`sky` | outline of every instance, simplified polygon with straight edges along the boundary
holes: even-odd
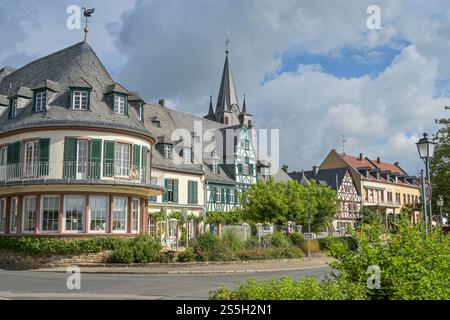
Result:
[[[449,1],[391,0],[382,1],[348,0],[245,0],[153,0],[63,1],[2,0],[0,13],[0,66],[19,67],[34,59],[82,41],[82,29],[67,29],[68,7],[72,5],[96,7],[89,29],[88,41],[116,81],[150,101],[166,98],[170,107],[202,116],[207,113],[210,94],[216,102],[225,55],[225,32],[230,31],[230,60],[240,103],[246,93],[247,110],[253,114],[255,126],[261,129],[280,129],[280,163],[289,165],[289,170],[308,170],[322,161],[332,148],[342,152],[342,136],[345,136],[345,153],[356,155],[362,153],[373,159],[396,162],[411,175],[417,175],[424,164],[418,157],[415,143],[424,132],[434,133],[437,129],[433,119],[445,116],[444,105],[450,105],[450,6]],[[369,29],[367,8],[374,3],[380,8],[380,29]]]

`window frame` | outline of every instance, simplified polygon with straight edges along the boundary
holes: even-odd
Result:
[[[113,197],[112,210],[112,225],[111,229],[112,233],[127,233],[128,221],[128,197],[120,196],[115,196]],[[116,199],[125,199],[124,215],[124,219],[117,219],[115,218],[116,204]],[[115,229],[115,221],[125,221],[123,229]]]
[[[109,198],[108,196],[94,195],[90,195],[89,198],[89,208],[88,212],[89,216],[88,218],[89,226],[86,228],[87,232],[92,233],[107,233],[109,229],[109,209],[110,203]],[[103,230],[99,229],[92,229],[92,222],[95,221],[100,221],[102,220],[98,218],[98,216],[96,212],[95,217],[97,219],[93,219],[93,213],[92,215],[93,205],[94,201],[92,200],[95,198],[105,200],[106,205],[106,209],[105,214],[106,212],[105,223],[105,227]],[[95,211],[101,210],[105,209],[103,207],[101,208],[94,208]]]
[[[71,89],[71,109],[77,111],[85,111],[89,109],[90,103],[90,92],[89,90],[77,89],[79,88],[75,89]],[[83,102],[82,104],[83,98],[83,94],[87,95],[86,96],[86,106],[87,107],[83,108]],[[75,101],[78,95],[79,95],[79,106],[77,109]]]
[[[163,144],[163,155],[164,159],[170,160],[172,159],[172,155],[173,147],[171,144]]]
[[[0,234],[4,234],[6,231],[6,203],[7,199],[5,198],[0,198]]]
[[[10,209],[9,224],[10,222],[9,229],[9,233],[14,234],[18,233],[18,213],[19,215],[18,208],[18,197],[12,197],[10,201]],[[12,229],[12,228],[14,224],[16,228]],[[15,204],[14,208],[13,206],[13,200]],[[15,218],[14,221],[15,222],[13,225],[13,218]],[[15,211],[13,215],[13,210]]]
[[[132,144],[125,142],[119,141],[115,141],[114,152],[114,176],[119,177],[123,177],[130,178],[132,170],[131,171],[132,161]],[[126,164],[126,160],[124,156],[127,152],[120,153],[119,146],[121,149],[124,145],[128,147],[128,167],[122,165]],[[118,154],[121,154],[121,157],[119,162]],[[120,167],[119,165],[120,162]]]
[[[34,112],[42,112],[46,110],[47,108],[47,92],[46,90],[42,90],[40,91],[36,91],[34,94]],[[40,102],[38,105],[38,101]],[[41,96],[42,94],[43,96],[43,97]],[[38,108],[39,105],[39,110]]]
[[[113,110],[114,114],[120,115],[124,116],[127,115],[127,96],[122,94],[118,94],[117,93],[113,94]],[[123,105],[121,105],[121,99],[123,99]],[[123,108],[122,113],[121,111],[121,107]]]
[[[41,201],[40,212],[40,222],[39,220],[40,225],[40,229],[41,233],[48,233],[50,234],[59,232],[60,214],[60,209],[61,205],[60,200],[61,202],[61,197],[58,195],[47,194],[49,195],[42,195],[40,201]],[[57,215],[57,226],[56,230],[44,230],[44,198],[50,198],[57,199],[57,204],[58,204],[56,209],[58,214]],[[54,221],[54,219],[48,219],[46,220],[53,221]]]
[[[188,147],[184,147],[183,150],[183,159],[184,163],[192,163],[192,148]]]
[[[131,203],[131,213],[132,225],[131,232],[134,233],[139,233],[141,208],[141,200],[138,198],[132,198]],[[136,214],[135,208],[135,204],[137,201],[137,215],[135,219],[135,212]]]
[[[64,201],[63,212],[63,232],[66,233],[76,234],[79,233],[85,233],[86,231],[86,196],[82,195],[78,195],[74,194],[75,195],[65,195],[63,201]],[[81,230],[77,230],[67,229],[67,199],[69,199],[70,198],[83,199],[83,211],[81,214],[81,224],[82,228]]]
[[[11,107],[10,115],[10,119],[13,119],[17,117],[17,106],[18,98],[13,98],[12,100],[11,98],[11,102],[10,109]]]
[[[37,216],[37,197],[35,196],[25,196],[24,198],[23,196],[23,201],[22,220],[22,225],[21,227],[22,233],[34,233],[36,232]],[[33,199],[34,201],[34,219],[26,219],[27,215],[27,200],[30,200],[28,199]],[[26,223],[24,222],[27,220],[34,220],[34,229],[32,230],[26,230],[25,227]]]

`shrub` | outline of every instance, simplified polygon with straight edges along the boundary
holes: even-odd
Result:
[[[290,242],[288,238],[284,233],[277,231],[278,232],[274,232],[270,237],[271,245],[275,247],[288,247],[290,246]]]
[[[114,249],[110,258],[110,262],[119,263],[146,263],[158,261],[160,260],[160,252],[161,248],[160,244],[156,241],[149,235],[140,235],[135,238],[123,243],[119,246]]]
[[[349,250],[354,251],[357,249],[357,240],[353,237],[338,237],[334,238],[330,237],[325,237],[327,238],[318,239],[320,251],[326,251],[330,250],[332,242],[337,242],[341,243],[349,249]]]
[[[196,260],[196,255],[193,248],[192,247],[188,247],[183,251],[178,253],[177,257],[177,261],[180,262],[192,262]]]
[[[308,252],[308,241],[309,243],[309,248],[311,253],[316,253],[320,251],[319,248],[319,244],[318,240],[314,239],[315,240],[301,240],[299,245],[305,254]]]
[[[242,249],[244,244],[242,240],[234,230],[229,229],[222,233],[220,240],[222,241],[224,245],[232,251],[234,252],[240,249]]]
[[[258,237],[253,236],[251,238],[244,242],[244,248],[247,249],[259,248],[261,246]]]
[[[107,250],[111,250],[129,241],[128,239],[113,237],[98,237],[82,239],[66,239],[44,238],[20,237],[22,238],[0,238],[0,249],[2,249],[14,252],[20,252],[32,255],[46,255],[51,254],[66,255],[70,255],[90,253],[95,253]]]
[[[302,234],[298,232],[293,232],[292,234],[291,232],[290,238],[289,238],[293,246],[299,246],[301,240],[304,240],[304,238]]]
[[[199,261],[226,261],[232,259],[232,254],[231,250],[227,247],[225,245],[219,238],[214,235],[210,233],[204,233],[199,236],[192,244],[193,249],[196,255],[196,259]]]
[[[303,251],[299,248],[294,247],[284,248],[278,248],[264,248],[246,249],[236,252],[236,257],[240,260],[263,260],[278,259],[299,258],[304,257]]]

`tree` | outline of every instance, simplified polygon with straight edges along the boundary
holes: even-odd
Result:
[[[305,225],[307,222],[307,213],[308,207],[311,211],[311,227],[312,231],[322,231],[332,221],[336,213],[339,203],[336,193],[333,189],[322,185],[313,180],[309,185],[304,186],[294,180],[288,181],[288,183],[282,182],[276,182],[271,178],[264,182],[260,180],[247,191],[247,200],[243,206],[244,216],[250,221],[259,223],[266,222],[279,224],[283,224],[289,221],[299,224]]]
[[[271,178],[265,181],[259,181],[248,189],[246,193],[246,201],[244,202],[243,209],[244,216],[247,220],[258,223],[265,223],[263,222],[282,224],[287,221],[287,215],[289,207],[286,200],[286,184],[283,182],[275,182],[273,178]]]
[[[437,143],[434,155],[430,162],[431,178],[434,199],[437,199],[438,195],[443,196],[444,202],[443,212],[450,213],[450,134],[450,118],[436,119],[436,123],[443,126],[435,135],[437,139]],[[436,201],[432,201],[435,206],[434,212],[439,212],[436,206]],[[450,107],[446,106],[444,110],[450,110]]]

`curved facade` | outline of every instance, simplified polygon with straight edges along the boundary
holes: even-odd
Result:
[[[0,236],[29,235],[55,236],[120,235],[131,235],[148,231],[148,197],[161,194],[161,188],[153,185],[151,175],[151,155],[155,140],[143,125],[141,116],[143,101],[114,82],[87,43],[81,43],[35,61],[0,79],[0,102],[6,103],[0,116]]]

